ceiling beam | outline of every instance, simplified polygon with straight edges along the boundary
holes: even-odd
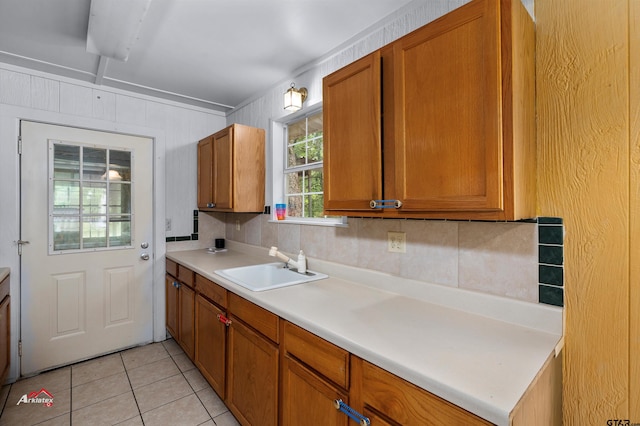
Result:
[[[94,83],[97,85],[102,85],[109,59],[110,58],[108,58],[104,56],[100,56],[97,70]]]

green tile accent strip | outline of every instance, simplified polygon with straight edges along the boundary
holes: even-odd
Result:
[[[554,225],[550,226],[546,225],[540,225],[538,228],[538,241],[541,244],[563,245],[563,226]]]
[[[539,283],[547,284],[557,286],[563,286],[563,268],[559,266],[539,265]]]
[[[562,288],[553,286],[539,285],[539,302],[541,303],[558,306],[564,306],[564,292]]]
[[[560,306],[564,306],[564,249],[563,245],[564,239],[564,234],[563,219],[558,217],[538,217],[538,224],[539,280],[538,278],[539,303]]]

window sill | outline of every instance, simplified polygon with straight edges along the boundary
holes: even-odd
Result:
[[[292,219],[288,218],[283,220],[270,219],[268,222],[270,223],[285,224],[308,225],[313,226],[338,227],[343,227],[345,228],[349,227],[348,223],[346,222],[346,218],[344,218],[343,222],[325,221],[319,221],[299,219]]]

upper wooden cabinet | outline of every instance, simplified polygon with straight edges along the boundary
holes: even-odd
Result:
[[[198,208],[208,211],[243,212],[262,212],[264,208],[265,178],[265,130],[238,124],[234,124],[198,142]]]
[[[519,0],[474,0],[379,50],[324,78],[324,125],[325,209],[328,214],[365,216],[499,220],[515,220],[535,216],[535,198],[534,35],[533,22]],[[386,208],[371,208],[372,204],[382,205]]]

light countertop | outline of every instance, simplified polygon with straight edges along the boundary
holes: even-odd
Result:
[[[508,424],[510,414],[548,358],[562,343],[562,309],[436,285],[427,284],[376,272],[310,259],[308,269],[329,274],[329,279],[261,292],[253,292],[215,274],[214,270],[274,261],[266,249],[227,241],[230,250],[213,254],[203,250],[168,252],[167,257],[287,320],[404,379],[487,420],[500,425]]]

